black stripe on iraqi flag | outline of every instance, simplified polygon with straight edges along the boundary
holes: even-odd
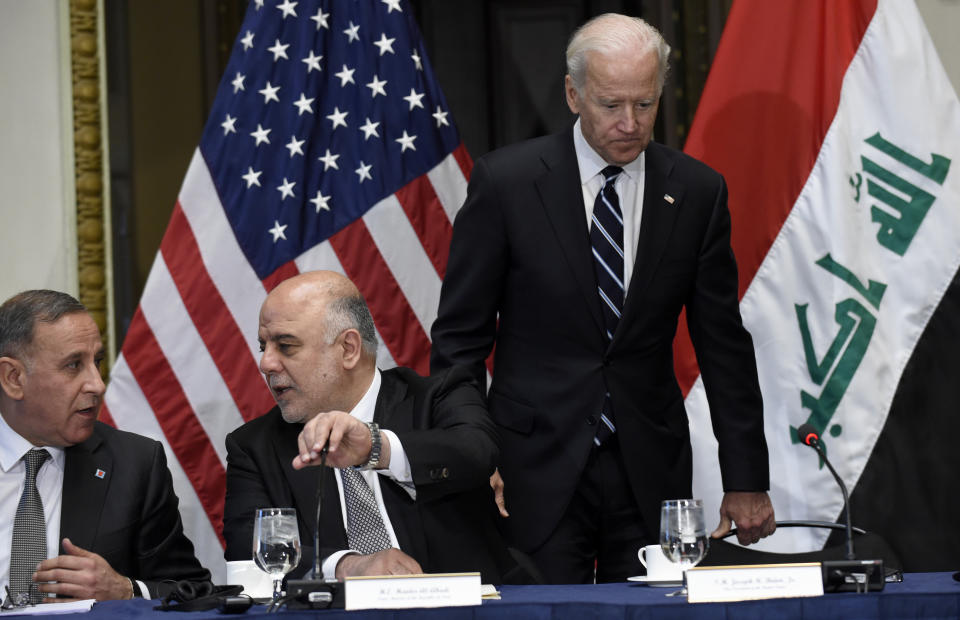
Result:
[[[960,569],[960,419],[960,274],[958,270],[920,338],[903,372],[886,422],[851,497],[851,514],[854,525],[882,535],[898,554],[906,572],[951,571]],[[840,541],[832,537],[828,544]]]

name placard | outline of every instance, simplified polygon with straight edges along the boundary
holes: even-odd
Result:
[[[368,577],[346,577],[344,582],[345,610],[418,608],[481,605],[481,580],[479,572],[465,573],[432,574]]]
[[[686,574],[688,593],[688,602],[727,602],[776,598],[819,596],[823,594],[823,584],[820,563],[806,563],[705,567],[699,567],[688,570]]]

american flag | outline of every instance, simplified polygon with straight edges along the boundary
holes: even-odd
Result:
[[[344,273],[356,283],[371,308],[381,342],[378,363],[382,369],[400,364],[428,374],[430,326],[435,318],[454,214],[464,200],[471,161],[461,142],[433,72],[406,0],[252,1],[249,6],[211,112],[118,359],[112,371],[101,420],[158,439],[165,445],[187,533],[197,546],[199,559],[223,580],[222,519],[226,457],[223,437],[241,424],[268,411],[275,404],[258,370],[257,313],[268,291],[281,280],[306,270],[329,269]]]

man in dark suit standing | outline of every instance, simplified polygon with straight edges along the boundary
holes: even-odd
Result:
[[[687,416],[673,369],[672,342],[681,308],[685,308],[712,413],[725,492],[717,535],[728,531],[733,520],[741,543],[753,543],[776,528],[769,496],[768,461],[754,351],[739,315],[736,268],[729,241],[730,224],[724,178],[700,162],[650,141],[667,67],[669,47],[655,29],[639,19],[609,13],[587,23],[572,36],[567,52],[566,98],[579,121],[565,132],[506,147],[480,158],[473,169],[466,201],[456,219],[437,320],[432,327],[432,369],[468,364],[479,378],[485,375],[484,360],[496,344],[488,407],[502,434],[499,473],[492,478],[510,542],[531,554],[550,582],[615,581],[643,572],[635,554],[640,546],[657,541],[661,500],[691,497],[692,461]]]
[[[377,340],[372,319],[360,293],[348,279],[333,272],[308,272],[284,281],[271,292],[262,306],[258,336],[263,354],[259,364],[279,406],[227,436],[227,488],[224,513],[225,556],[228,561],[251,559],[254,510],[266,506],[296,507],[304,554],[292,576],[301,576],[313,565],[313,537],[319,477],[326,476],[320,527],[322,568],[325,578],[429,572],[480,571],[485,582],[501,583],[512,563],[495,525],[495,511],[487,481],[495,467],[498,450],[496,428],[488,418],[481,394],[469,374],[457,368],[426,380],[407,368],[379,371],[376,367]],[[327,467],[318,470],[320,449],[328,443]]]
[[[98,327],[83,305],[68,294],[44,289],[20,293],[0,305],[0,505],[7,513],[0,526],[0,585],[9,584],[11,594],[38,603],[51,592],[61,598],[105,600],[163,596],[177,580],[190,580],[209,585],[210,573],[197,561],[192,544],[184,533],[170,474],[160,442],[111,428],[97,421],[105,387],[98,368],[104,355]]]

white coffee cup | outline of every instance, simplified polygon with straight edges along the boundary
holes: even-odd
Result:
[[[273,591],[272,581],[269,575],[260,569],[252,559],[245,561],[226,561],[226,569],[227,583],[233,585],[244,585],[243,593],[255,598],[271,598]]]
[[[679,563],[671,562],[669,558],[665,555],[659,544],[652,544],[639,549],[638,553],[638,557],[641,563],[647,570],[647,579],[653,581],[680,581],[683,579]]]

